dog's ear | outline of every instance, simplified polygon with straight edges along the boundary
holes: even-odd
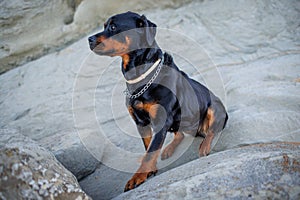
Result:
[[[153,23],[149,20],[148,20],[143,14],[137,22],[137,26],[138,28],[142,28],[144,29],[145,39],[148,45],[151,46],[153,43],[155,39],[156,31],[156,24]]]

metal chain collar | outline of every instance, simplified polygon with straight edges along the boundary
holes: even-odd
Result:
[[[133,99],[137,98],[143,94],[152,84],[157,77],[160,72],[163,65],[164,60],[164,56],[163,54],[161,61],[158,66],[153,76],[152,77],[147,83],[138,93],[133,95],[129,92],[128,88],[123,92],[128,98]]]

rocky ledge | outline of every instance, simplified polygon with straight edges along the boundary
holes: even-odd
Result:
[[[151,179],[134,190],[125,193],[113,199],[169,199],[266,199],[300,199],[300,143],[274,143],[272,144],[260,144],[223,151],[204,158],[198,159],[164,173]]]
[[[223,100],[229,114],[228,124],[213,150],[217,152],[255,143],[286,142],[300,142],[300,89],[300,50],[299,1],[295,0],[286,1],[266,0],[258,1],[236,0],[221,1],[215,0],[194,2],[185,4],[178,0],[170,1],[164,7],[156,2],[166,3],[162,1],[152,1],[146,7],[134,1],[110,4],[106,3],[98,3],[92,1],[80,1],[70,10],[68,6],[57,4],[52,9],[62,8],[55,13],[47,6],[43,9],[36,8],[37,13],[28,8],[35,2],[26,1],[27,9],[19,9],[26,13],[10,12],[12,21],[14,13],[21,16],[19,26],[10,25],[3,29],[3,38],[0,42],[0,54],[1,64],[6,65],[4,59],[9,57],[14,67],[23,60],[31,60],[25,54],[35,57],[41,51],[46,53],[55,47],[72,41],[81,34],[86,36],[68,47],[8,71],[0,76],[0,129],[5,130],[15,129],[24,135],[34,140],[40,145],[53,153],[60,162],[77,177],[83,190],[95,199],[110,199],[122,193],[126,182],[139,165],[137,154],[142,155],[144,151],[143,145],[124,104],[124,97],[122,92],[125,88],[125,82],[120,71],[120,59],[96,56],[89,49],[87,41],[88,33],[112,14],[130,9],[134,11],[143,10],[140,14],[144,14],[158,26],[156,39],[163,50],[173,54],[176,64],[193,78],[204,84]],[[160,168],[160,173],[197,158],[197,151],[200,141],[196,140],[187,151],[182,145],[175,154],[185,153],[167,168]],[[19,4],[14,4],[17,0],[0,2],[2,10],[14,5],[18,10]],[[52,19],[53,12],[58,19],[50,23],[42,23],[45,27],[40,28],[36,20]],[[88,142],[85,137],[96,133],[105,136],[100,139],[91,138]],[[63,23],[64,16],[74,16],[74,22]],[[213,154],[207,158],[195,161],[200,163],[218,154]],[[42,42],[48,41],[38,48],[34,46]],[[17,59],[11,57],[18,50]],[[25,15],[28,11],[30,15],[36,13],[36,17]],[[48,6],[55,3],[45,0]],[[111,8],[109,12],[101,12],[107,8]],[[98,156],[90,155],[97,150]],[[159,175],[148,183],[158,180]],[[169,6],[170,2],[175,2],[174,6]],[[120,154],[121,150],[129,155]],[[0,17],[6,14],[0,11]],[[27,34],[15,30],[24,30]],[[183,181],[186,177],[177,177]],[[0,23],[10,22],[5,19]],[[190,138],[184,137],[187,143]],[[64,4],[70,1],[60,1]],[[30,22],[20,23],[24,20]],[[26,25],[26,30],[21,27]]]
[[[56,159],[53,154],[48,151],[44,148],[39,146],[37,143],[13,130],[0,130],[0,199],[6,200],[11,199],[42,199],[75,200],[88,200],[90,199],[81,189],[74,175],[67,170]]]

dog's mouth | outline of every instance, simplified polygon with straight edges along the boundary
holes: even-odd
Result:
[[[110,56],[112,57],[117,56],[121,56],[128,53],[128,50],[127,49],[123,49],[107,48],[104,43],[99,43],[99,44],[95,46],[91,45],[90,44],[90,48],[95,54],[99,55]]]
[[[100,51],[104,49],[104,44],[103,43],[95,44],[91,44],[90,42],[89,46],[90,44],[90,49],[93,51]]]
[[[100,49],[97,47],[92,50],[92,51],[98,55],[112,56],[116,56],[117,55],[116,51],[112,49],[113,50],[106,50]]]
[[[97,44],[93,43],[90,42],[89,44],[90,50],[99,55],[108,55],[114,53],[114,50],[105,50],[105,45],[102,43]]]
[[[103,50],[104,52],[105,45],[102,41],[102,39],[100,43],[99,41],[97,37],[98,36],[92,36],[88,38],[88,42],[89,44],[90,50],[98,54],[101,54],[102,55]]]
[[[91,50],[98,55],[115,56],[121,56],[129,52],[130,48],[130,44],[131,42],[129,38],[127,37],[125,37],[125,42],[119,40],[119,39],[111,37],[109,38],[101,38],[100,40],[93,36],[89,38],[89,45]]]

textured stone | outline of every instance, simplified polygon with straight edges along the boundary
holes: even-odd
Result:
[[[229,121],[219,141],[213,150],[214,152],[260,142],[287,141],[299,141],[300,108],[299,81],[300,68],[299,55],[299,1],[264,1],[229,0],[225,3],[217,0],[193,2],[179,7],[180,2],[167,9],[151,9],[140,12],[158,25],[157,39],[160,46],[165,50],[173,54],[176,64],[191,76],[206,85],[223,100],[229,113]],[[60,51],[53,53],[14,69],[0,76],[0,129],[17,129],[55,154],[59,160],[80,179],[96,169],[95,173],[81,180],[80,184],[94,198],[109,199],[121,193],[128,178],[139,166],[139,158],[143,155],[144,147],[126,109],[122,92],[125,88],[125,82],[120,71],[120,59],[96,56],[90,52],[87,42],[88,33],[84,38]],[[189,137],[185,137],[184,143],[179,147],[171,161],[159,162],[160,173],[197,158],[197,152],[200,141],[197,137],[193,144]],[[74,15],[74,22],[66,26],[73,26],[77,20],[85,20],[84,15],[91,14],[91,20],[95,12],[103,18],[99,23],[114,13],[120,12],[124,8],[111,6],[111,13],[90,11],[99,7],[108,8],[110,5],[103,4],[95,5],[95,1],[82,1]],[[84,21],[83,29],[91,31],[95,23]],[[99,134],[100,138],[88,137]],[[76,34],[68,34],[74,38]],[[97,160],[103,163],[99,166]],[[168,4],[160,7],[167,8]],[[154,1],[146,5],[151,6]],[[171,139],[169,134],[167,142]]]
[[[0,199],[41,199],[83,199],[87,200],[90,199],[81,189],[75,177],[57,161],[53,154],[49,152],[44,148],[40,147],[37,143],[13,130],[0,130]]]
[[[216,153],[207,157],[198,159],[150,179],[145,183],[133,190],[125,193],[113,199],[296,199],[300,199],[300,143],[274,143],[272,144],[261,144],[228,150]]]
[[[100,163],[100,161],[95,158],[88,152],[84,146],[80,143],[80,144],[72,146],[72,147],[66,149],[62,149],[54,152],[54,154],[57,159],[61,163],[71,172],[75,175],[78,180],[79,180],[87,176],[95,171],[97,167]]]
[[[58,49],[63,44],[72,41],[74,38],[70,35],[73,31],[69,28],[69,24],[72,23],[75,10],[80,1],[55,1],[55,2],[46,0],[36,1],[25,1],[14,0],[10,1],[0,1],[0,28],[1,26],[0,58],[1,62],[0,73],[4,72],[19,65],[41,56],[48,52],[49,50]]]
[[[10,0],[10,1],[0,1],[0,32],[1,36],[0,47],[0,59],[1,63],[0,70],[0,74],[8,70],[32,60],[36,59],[50,52],[60,49],[83,36],[103,23],[106,17],[116,12],[120,12],[126,10],[140,11],[145,9],[161,7],[177,7],[191,0],[180,1],[178,0],[170,1],[161,1],[157,0],[151,1],[135,1],[126,2],[119,0],[115,1],[103,0],[91,0],[87,1],[77,0],[69,0],[65,1],[61,0],[55,1],[44,0],[36,1],[30,1]]]

